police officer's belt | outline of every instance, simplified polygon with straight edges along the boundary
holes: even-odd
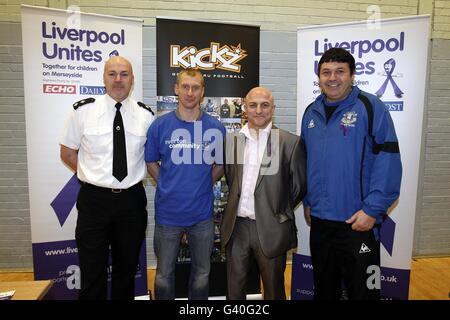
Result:
[[[83,187],[94,190],[104,192],[119,193],[129,191],[131,191],[137,188],[142,186],[142,181],[130,187],[125,189],[115,188],[110,188],[97,186],[80,180],[78,178],[78,180],[82,187]]]

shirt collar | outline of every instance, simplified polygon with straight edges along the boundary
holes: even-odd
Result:
[[[250,133],[250,128],[248,127],[248,123],[246,123],[243,128],[239,131],[239,134],[243,134],[246,138],[253,140],[255,140],[253,136]],[[260,130],[260,134],[267,136],[270,134],[272,127],[272,120],[264,129]]]
[[[113,108],[117,104],[117,100],[116,102],[112,97],[107,94],[105,94],[105,98],[106,104],[108,107],[109,108],[110,104]],[[128,111],[127,110],[129,105],[130,97],[127,97],[125,100],[121,101],[122,107],[120,108],[122,112]],[[116,111],[115,109],[114,111]]]

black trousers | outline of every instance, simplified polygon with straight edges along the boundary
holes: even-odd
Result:
[[[254,261],[256,261],[261,275],[264,291],[264,300],[286,300],[284,281],[284,274],[286,266],[286,254],[271,258],[266,257],[262,251],[258,237],[256,226],[256,221],[248,219],[237,217],[232,235],[226,247],[227,269],[227,299],[232,300],[246,300],[247,283],[252,266]]]
[[[373,230],[362,232],[352,230],[351,225],[344,222],[329,221],[311,217],[310,245],[314,279],[314,300],[339,300],[342,295],[342,287],[346,288],[349,300],[380,300],[380,241],[375,239]]]
[[[79,298],[83,300],[107,299],[108,257],[110,248],[112,265],[111,276],[111,299],[125,299],[130,300],[134,299],[134,290],[135,276],[138,265],[140,248],[145,237],[145,232],[147,225],[147,213],[146,208],[147,200],[144,188],[141,183],[119,193],[113,193],[111,189],[102,188],[82,183],[77,201],[78,217],[75,235],[77,244],[80,268],[81,286]]]

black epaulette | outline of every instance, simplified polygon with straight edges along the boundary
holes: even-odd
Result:
[[[154,114],[154,113],[150,107],[145,104],[141,102],[137,102],[138,105],[143,108],[152,113],[153,116]]]
[[[91,97],[89,98],[83,99],[73,104],[74,111],[75,110],[76,110],[80,107],[86,104],[92,103],[96,100],[95,99]]]

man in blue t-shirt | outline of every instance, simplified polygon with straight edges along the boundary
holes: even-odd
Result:
[[[188,299],[208,299],[209,287],[210,259],[213,247],[214,235],[213,208],[213,185],[223,174],[223,138],[226,130],[219,121],[201,110],[200,105],[204,95],[204,79],[200,71],[193,69],[185,69],[178,74],[174,90],[179,100],[177,109],[156,119],[148,130],[145,156],[148,172],[156,180],[154,249],[157,259],[157,269],[155,283],[155,298],[167,300],[175,298],[175,267],[181,236],[187,234],[191,257],[191,266],[188,295]]]

